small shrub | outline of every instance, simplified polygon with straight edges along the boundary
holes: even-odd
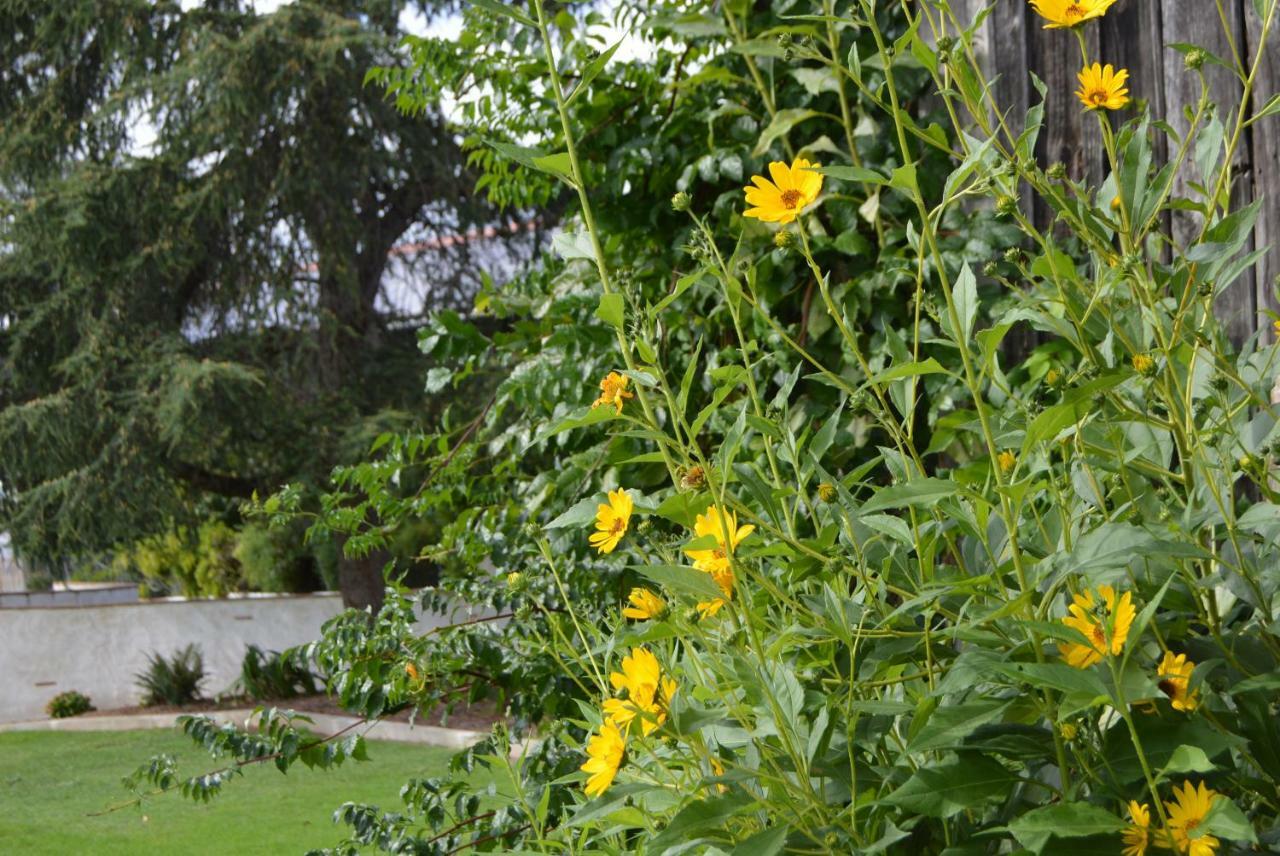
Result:
[[[206,679],[202,656],[194,642],[167,659],[158,652],[149,656],[147,669],[136,676],[137,685],[143,689],[143,706],[168,705],[183,705],[196,701],[199,697],[201,683]]]
[[[308,669],[305,662],[288,652],[264,651],[256,645],[249,645],[244,658],[239,681],[245,694],[256,701],[291,698],[318,693],[317,676]]]
[[[88,696],[74,690],[70,690],[58,694],[49,701],[46,707],[46,711],[50,718],[57,719],[73,717],[95,709]]]

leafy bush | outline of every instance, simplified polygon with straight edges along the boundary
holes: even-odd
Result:
[[[46,706],[46,711],[49,717],[55,719],[73,717],[95,709],[88,696],[74,690],[70,690],[58,694],[51,699]]]
[[[147,669],[135,676],[137,684],[143,691],[142,705],[146,706],[167,705],[179,706],[197,701],[200,696],[200,686],[206,678],[202,656],[197,645],[192,643],[167,658],[161,653],[153,653],[148,656]]]
[[[346,706],[368,715],[500,694],[522,729],[536,722],[544,740],[512,764],[506,730],[458,757],[454,778],[407,783],[401,810],[349,803],[339,811],[352,833],[337,853],[372,845],[389,852],[505,851],[822,853],[1143,852],[1157,846],[1200,855],[1278,841],[1279,498],[1269,473],[1280,431],[1270,392],[1280,350],[1255,338],[1236,350],[1213,314],[1214,297],[1257,258],[1248,250],[1258,207],[1232,209],[1233,158],[1251,119],[1240,105],[1210,105],[1208,88],[1178,128],[1126,99],[1114,77],[1083,74],[1080,93],[1043,91],[1052,108],[1094,110],[1092,146],[1111,168],[1099,187],[1034,157],[1047,104],[1010,117],[973,58],[973,30],[946,3],[804,3],[626,6],[617,15],[665,45],[652,62],[614,63],[582,19],[532,3],[476,7],[458,44],[414,41],[415,68],[374,74],[411,107],[442,81],[482,81],[493,93],[466,105],[482,187],[500,201],[532,205],[567,187],[578,203],[545,267],[482,300],[483,311],[519,318],[499,335],[449,313],[433,318],[421,348],[453,371],[428,382],[461,385],[477,374],[500,373],[497,393],[478,410],[462,395],[437,434],[379,436],[369,462],[339,470],[316,530],[346,534],[351,551],[384,547],[388,528],[418,518],[442,519],[440,588],[417,599],[394,590],[379,615],[343,614],[308,649]],[[1255,58],[1227,57],[1248,94],[1280,0],[1260,0]],[[420,637],[417,609],[449,610],[460,600],[496,610]],[[466,781],[476,764],[499,769],[515,795],[480,812],[481,789]],[[286,522],[298,510],[288,489],[260,506],[263,516]],[[1046,13],[1099,13],[1070,25],[1093,26],[1109,4],[1043,4]],[[1186,73],[1201,81],[1210,60],[1188,48]],[[1039,226],[1021,201],[1027,192],[1053,217]],[[1007,345],[1014,334],[1034,342],[1030,354]]]
[[[256,645],[249,645],[242,663],[239,683],[244,692],[251,698],[258,701],[293,698],[299,696],[313,695],[319,692],[317,679],[304,662],[300,662],[296,652],[265,652]]]

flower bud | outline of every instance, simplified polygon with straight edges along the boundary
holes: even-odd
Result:
[[[1026,255],[1019,247],[1010,247],[1005,252],[1003,257],[1005,262],[1015,265],[1025,265],[1027,260]]]
[[[785,250],[793,245],[794,241],[794,234],[785,228],[774,234],[774,243],[777,248]]]
[[[1052,164],[1047,169],[1046,174],[1049,179],[1057,181],[1067,180],[1067,169],[1065,163],[1059,161]]]
[[[1135,354],[1131,360],[1133,369],[1139,374],[1145,377],[1152,377],[1156,372],[1156,364],[1154,359],[1150,356],[1146,354]]]
[[[681,487],[686,490],[695,490],[704,486],[706,482],[705,472],[702,466],[696,465],[687,469],[681,477],[680,482]]]
[[[997,456],[997,462],[1000,469],[1001,473],[1007,475],[1012,473],[1017,462],[1017,458],[1014,452],[1010,450],[1001,451]]]
[[[819,499],[825,503],[831,503],[837,498],[837,491],[834,485],[828,482],[823,482],[818,485],[817,491]]]
[[[678,212],[685,212],[690,209],[692,201],[691,197],[687,192],[679,191],[672,197],[671,202],[672,208]]]
[[[1018,201],[1011,196],[1003,195],[997,199],[996,206],[996,213],[1002,217],[1011,217],[1019,211]]]
[[[1192,48],[1185,56],[1184,61],[1185,67],[1189,70],[1195,71],[1201,69],[1207,60],[1208,56],[1207,52],[1200,48]]]
[[[983,276],[993,277],[998,274],[998,264],[994,261],[989,260],[984,265],[982,269]]]

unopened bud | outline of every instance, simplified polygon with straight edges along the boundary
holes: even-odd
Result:
[[[692,200],[690,195],[687,192],[681,191],[672,196],[671,203],[672,207],[675,211],[680,212],[688,211],[691,206]]]
[[[1201,69],[1207,60],[1208,56],[1207,52],[1199,48],[1192,48],[1185,56],[1184,62],[1187,69],[1193,71]]]
[[[794,242],[794,234],[785,228],[774,234],[774,244],[779,249],[786,249],[792,246]]]
[[[817,491],[819,499],[825,503],[831,503],[837,498],[837,491],[834,485],[828,482],[823,482],[818,485]]]

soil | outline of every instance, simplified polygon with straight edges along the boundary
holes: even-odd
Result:
[[[202,700],[191,704],[178,706],[171,705],[139,706],[90,711],[80,716],[89,717],[146,714],[196,714],[261,706],[295,710],[299,712],[352,716],[333,699],[323,694],[288,699],[255,701],[247,698],[225,698],[217,700]],[[416,723],[459,729],[485,732],[502,719],[493,702],[481,702],[470,706],[459,706],[446,717],[443,707],[421,714],[411,720]],[[389,721],[410,722],[413,712],[411,708],[383,717]]]

